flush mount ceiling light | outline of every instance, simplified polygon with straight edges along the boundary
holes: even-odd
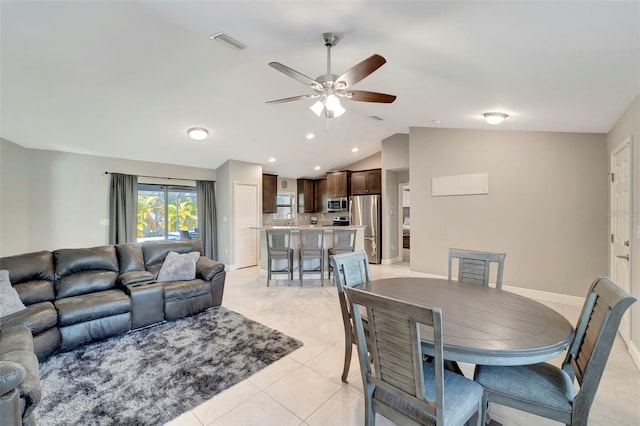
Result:
[[[315,165],[314,170],[319,170],[322,168],[320,166],[316,166]]]
[[[270,162],[275,162],[276,160],[276,158],[272,157],[267,160]]]
[[[309,140],[314,138],[316,136],[312,133],[309,133],[305,136],[307,137],[305,138]]]
[[[507,114],[499,112],[487,112],[489,113],[484,113],[483,115],[485,119],[488,124],[496,125],[502,123],[508,116]]]
[[[359,149],[357,147],[353,147],[355,148],[352,148],[352,152],[358,152]]]
[[[207,129],[200,127],[195,127],[187,130],[187,133],[190,138],[198,141],[203,140],[207,138],[209,133]]]

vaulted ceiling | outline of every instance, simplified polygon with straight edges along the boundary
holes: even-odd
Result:
[[[21,146],[210,168],[216,168],[229,159],[264,164],[264,170],[288,177],[316,176],[379,152],[382,139],[397,133],[408,133],[411,127],[494,128],[483,121],[482,112],[498,110],[510,115],[499,129],[607,133],[640,90],[640,2],[556,2],[282,1],[72,1],[4,1],[0,1],[1,45],[0,60],[1,136]],[[320,39],[323,32],[338,32],[342,38],[332,52],[332,70],[337,75],[376,52],[388,62],[354,88],[393,94],[398,98],[392,105],[344,101],[345,115],[326,121],[309,111],[313,99],[270,105],[265,101],[310,93],[309,88],[266,65],[275,60],[315,79],[326,72],[326,50]],[[248,46],[239,52],[208,38],[220,30]],[[207,140],[195,143],[186,136],[187,128],[203,126],[212,132]]]

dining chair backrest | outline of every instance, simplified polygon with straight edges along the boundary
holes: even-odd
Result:
[[[355,330],[353,327],[351,306],[347,301],[344,289],[370,281],[371,276],[367,254],[363,251],[356,251],[358,252],[331,255],[329,259],[334,271],[334,276],[343,322],[345,337],[345,358],[342,379],[346,383],[350,365],[352,345],[356,343]]]
[[[586,418],[595,395],[624,313],[638,299],[605,277],[599,277],[592,285],[586,298],[576,329],[574,339],[568,350],[562,365],[563,370],[578,381],[580,389],[573,403],[573,417],[584,415],[586,425]]]
[[[373,373],[367,352],[367,343],[361,316],[354,316],[357,339],[358,356],[366,394],[368,392],[375,398],[383,394],[389,395],[428,413],[436,420],[438,425],[444,425],[444,380],[442,326],[442,311],[437,308],[430,308],[375,294],[356,288],[346,287],[346,292],[353,311],[358,311],[362,305],[366,309],[369,322],[370,348],[374,366]],[[425,394],[424,367],[420,332],[422,323],[433,331],[433,340],[435,379],[429,386],[435,386],[435,400],[429,400]],[[378,404],[385,402],[377,400]]]
[[[506,253],[497,253],[481,251],[450,248],[448,260],[448,278],[452,280],[453,264],[453,259],[458,259],[458,281],[468,283],[489,286],[491,274],[490,273],[491,263],[497,263],[496,284],[496,288],[501,289],[502,287],[504,264]]]

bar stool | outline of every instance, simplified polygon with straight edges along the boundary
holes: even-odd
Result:
[[[357,229],[338,230],[334,228],[333,233],[333,247],[328,249],[328,256],[347,253],[354,252],[356,235]],[[329,264],[329,268],[328,275],[331,279],[332,266],[333,265]]]
[[[273,273],[288,273],[289,281],[293,280],[293,250],[291,247],[291,231],[289,230],[277,229],[279,230],[266,230],[267,254],[267,286],[268,286]],[[286,262],[286,266],[282,268],[274,268],[274,260],[276,264]]]
[[[324,260],[325,256],[324,243],[324,232],[321,230],[301,230],[300,233],[301,243],[299,253],[299,261],[300,284],[302,287],[304,274],[309,272],[320,273],[321,284],[323,285],[324,271]],[[318,261],[318,267],[311,269],[305,269],[305,261],[309,262]]]

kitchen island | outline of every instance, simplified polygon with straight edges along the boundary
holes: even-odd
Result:
[[[265,231],[273,229],[291,229],[292,237],[291,247],[294,251],[294,280],[299,280],[299,262],[300,230],[321,230],[324,234],[325,264],[324,278],[328,278],[328,260],[326,252],[328,248],[333,248],[333,230],[343,230],[356,229],[355,246],[356,251],[364,249],[364,226],[342,226],[320,225],[290,225],[285,226],[273,225],[264,225],[266,226],[251,228],[260,230],[260,258],[259,262],[260,268],[260,275],[266,277],[267,275],[267,243]],[[287,273],[274,274],[272,280],[287,280]],[[305,279],[320,279],[320,273],[315,274],[305,272]],[[305,262],[305,268],[307,267]]]

